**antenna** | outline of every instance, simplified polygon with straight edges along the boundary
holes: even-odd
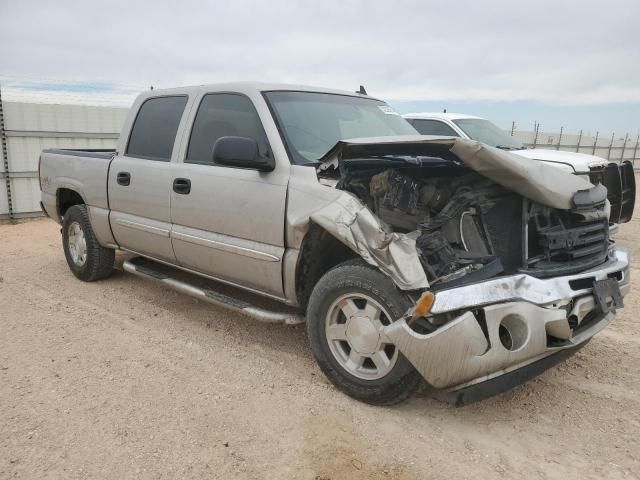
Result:
[[[445,107],[443,110],[443,113],[447,113],[447,109]]]
[[[359,90],[355,92],[362,95],[368,95],[366,91],[364,86],[362,85],[360,85]]]

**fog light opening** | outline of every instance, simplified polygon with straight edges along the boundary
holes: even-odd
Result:
[[[513,340],[509,331],[503,324],[500,324],[499,329],[499,334],[500,340],[503,346],[508,350],[512,350],[513,344]]]
[[[510,351],[516,351],[523,347],[527,341],[528,337],[528,327],[521,317],[517,315],[507,315],[500,323],[498,332],[500,341],[504,348]]]

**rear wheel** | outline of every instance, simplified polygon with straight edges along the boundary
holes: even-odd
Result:
[[[377,405],[387,405],[397,403],[409,397],[421,383],[421,376],[393,344],[386,342],[381,334],[382,329],[404,314],[409,306],[409,301],[395,286],[391,280],[380,272],[361,261],[350,261],[339,265],[325,274],[316,285],[310,298],[307,319],[307,329],[313,353],[325,375],[341,390],[356,399]]]
[[[112,271],[116,251],[104,247],[99,244],[91,226],[86,205],[74,205],[65,211],[62,230],[63,247],[69,268],[76,277],[84,281],[95,281],[108,277]]]

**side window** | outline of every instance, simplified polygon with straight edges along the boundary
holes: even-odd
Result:
[[[411,122],[414,127],[420,134],[424,135],[447,136],[453,136],[458,137],[459,135],[450,127],[444,123],[440,121],[436,120],[416,119],[412,119]]]
[[[153,160],[170,161],[179,124],[187,102],[187,96],[151,97],[141,105],[133,125],[127,146],[126,155],[133,157]]]
[[[203,97],[193,124],[185,161],[187,163],[195,163],[212,164],[213,146],[220,137],[229,136],[235,136],[253,138],[258,142],[259,150],[262,155],[267,155],[268,148],[267,141],[260,119],[251,101],[243,95],[222,93],[218,94],[208,94]]]

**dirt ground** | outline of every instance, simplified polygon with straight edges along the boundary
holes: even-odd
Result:
[[[634,291],[625,300],[626,308],[607,329],[570,360],[510,392],[467,407],[453,408],[424,391],[404,404],[389,408],[376,408],[354,401],[335,390],[320,372],[310,354],[303,327],[262,324],[165,289],[153,283],[118,271],[106,281],[89,284],[76,280],[68,270],[62,252],[58,225],[47,219],[0,227],[0,478],[115,478],[327,479],[598,478],[640,478],[640,293]],[[635,257],[634,276],[640,257],[640,219],[623,226],[618,238]]]

